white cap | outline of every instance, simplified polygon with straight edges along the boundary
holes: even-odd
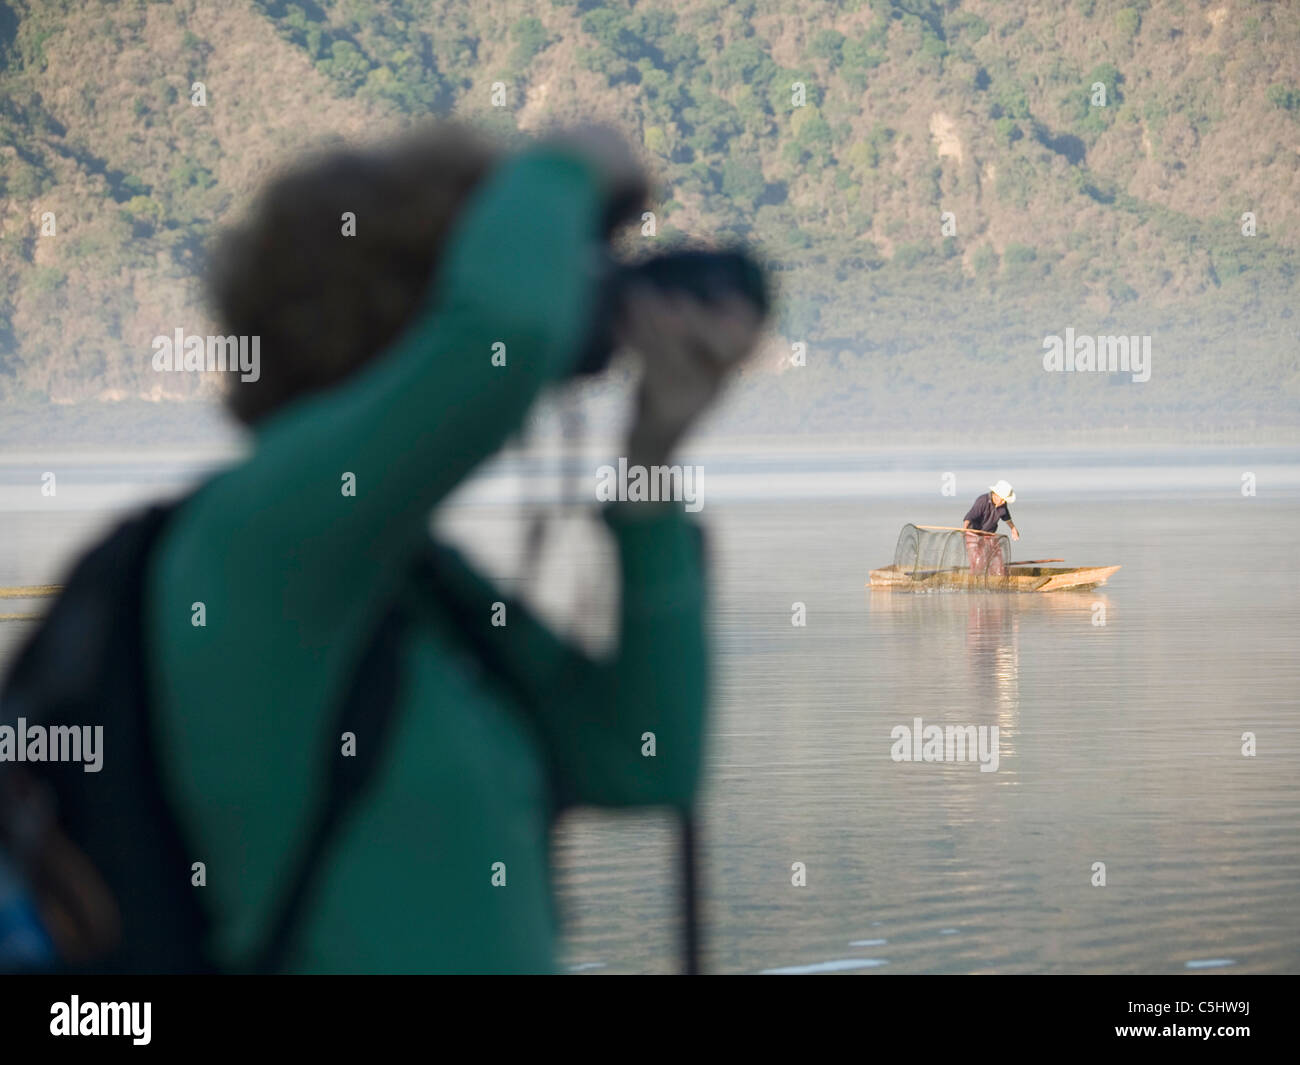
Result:
[[[998,480],[996,484],[990,486],[990,491],[1003,499],[1008,503],[1014,503],[1016,498],[1014,490],[1010,484],[1005,480]]]

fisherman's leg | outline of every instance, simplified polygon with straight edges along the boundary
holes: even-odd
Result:
[[[988,543],[989,557],[988,574],[995,576],[1002,577],[1006,576],[1006,570],[1003,555],[998,542],[990,537]]]

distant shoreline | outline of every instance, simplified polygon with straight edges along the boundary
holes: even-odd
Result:
[[[958,447],[972,451],[1119,451],[1137,448],[1271,448],[1300,447],[1300,425],[1187,427],[1094,425],[1076,429],[1018,424],[1013,411],[1006,427],[973,429],[954,426],[946,431],[880,428],[798,434],[783,432],[764,434],[726,432],[724,428],[701,434],[688,442],[688,450],[705,453],[756,449],[823,453],[898,450],[952,452]],[[237,456],[247,445],[247,436],[232,423],[217,403],[124,401],[115,403],[54,404],[50,403],[5,404],[5,416],[0,421],[0,461],[17,461],[16,456],[99,449],[137,453],[164,448],[171,459],[217,460]],[[592,429],[581,443],[582,450],[611,451],[617,440],[607,431]],[[548,432],[529,446],[529,452],[548,453],[573,451]]]

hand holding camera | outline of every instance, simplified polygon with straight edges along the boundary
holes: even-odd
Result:
[[[624,300],[621,340],[640,354],[644,366],[636,412],[627,442],[629,463],[649,467],[665,463],[679,441],[718,394],[726,377],[755,349],[763,313],[748,299],[735,293],[708,303],[688,293],[663,290],[641,283],[628,292]]]

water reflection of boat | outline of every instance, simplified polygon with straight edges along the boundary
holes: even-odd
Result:
[[[1009,612],[1018,617],[1041,616],[1060,617],[1074,614],[1082,621],[1090,621],[1101,604],[1109,614],[1114,608],[1114,602],[1102,591],[1093,596],[1074,595],[1015,597],[967,595],[938,589],[918,596],[897,596],[886,588],[870,587],[866,593],[869,609],[874,614],[896,615],[914,619],[929,629],[965,628],[973,618],[982,620],[992,616],[1003,617]]]

